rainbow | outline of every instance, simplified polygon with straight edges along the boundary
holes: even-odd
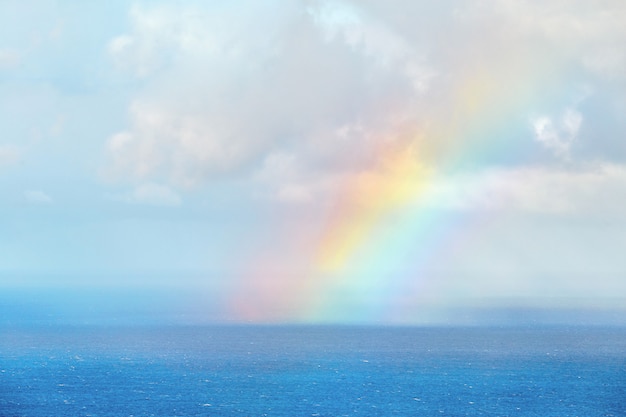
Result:
[[[426,113],[424,126],[413,126],[400,134],[400,140],[382,141],[375,162],[358,173],[346,177],[341,184],[316,242],[311,245],[311,267],[303,274],[290,280],[279,289],[273,284],[252,290],[263,302],[250,308],[251,297],[238,298],[233,314],[251,321],[341,322],[415,322],[424,303],[435,303],[441,289],[434,271],[452,254],[463,251],[489,222],[486,218],[458,211],[437,209],[431,187],[440,177],[460,172],[473,163],[498,163],[501,159],[526,158],[509,140],[511,125],[527,119],[534,103],[553,94],[559,70],[548,60],[539,63],[527,56],[509,65],[499,65],[496,77],[493,70],[480,65],[467,69],[461,80],[449,86],[444,109],[434,109],[431,115]]]

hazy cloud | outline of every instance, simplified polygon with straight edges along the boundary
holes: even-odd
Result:
[[[0,48],[0,70],[5,69],[10,69],[14,68],[18,66],[21,60],[21,57],[17,50],[5,48]]]
[[[38,190],[28,190],[24,192],[24,196],[27,201],[31,203],[38,204],[49,204],[53,202],[53,199],[46,193],[42,191]]]
[[[626,202],[626,166],[606,163],[588,165],[574,169],[533,167],[488,169],[483,171],[463,174],[434,181],[426,197],[426,204],[432,204],[438,207],[461,210],[518,210],[537,213],[567,213],[588,216],[599,216],[608,214],[622,215],[622,207]]]
[[[153,183],[147,183],[136,186],[132,192],[123,195],[119,198],[125,202],[133,204],[144,204],[158,206],[179,206],[183,203],[181,197],[169,187]]]
[[[0,168],[4,166],[15,164],[19,160],[20,156],[20,152],[18,148],[12,145],[0,145]]]
[[[626,6],[623,2],[611,0],[594,5],[581,0],[567,1],[508,0],[504,1],[491,0],[484,3],[487,8],[492,7],[526,34],[541,34],[550,42],[561,47],[560,52],[566,55],[574,57],[588,68],[604,75],[608,73],[616,75],[619,70],[625,69],[623,60],[624,54],[621,46],[626,39],[626,28],[623,23],[626,18]],[[620,76],[624,78],[624,70]]]

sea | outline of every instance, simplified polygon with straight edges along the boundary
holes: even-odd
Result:
[[[341,326],[143,326],[121,327],[89,326],[15,327],[0,328],[0,417],[81,416],[133,417],[146,416],[442,416],[626,416],[626,327],[403,327]]]

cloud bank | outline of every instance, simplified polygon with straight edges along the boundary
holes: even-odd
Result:
[[[590,116],[617,125],[617,115],[586,115],[585,102],[575,98],[593,83],[597,94],[603,83],[624,84],[621,46],[626,37],[621,18],[626,15],[626,9],[620,2],[606,2],[590,11],[584,3],[542,2],[449,2],[443,7],[419,2],[401,3],[330,1],[256,3],[239,1],[212,9],[201,3],[136,5],[130,12],[131,31],[111,39],[107,50],[116,69],[137,82],[137,91],[128,110],[130,123],[127,129],[108,138],[106,176],[117,181],[162,181],[177,187],[200,187],[225,177],[268,178],[263,172],[282,156],[298,161],[289,178],[273,176],[273,192],[279,199],[306,201],[322,188],[311,179],[322,175],[339,176],[371,169],[383,145],[418,142],[422,148],[415,156],[424,164],[436,166],[448,148],[464,146],[462,133],[444,139],[440,137],[460,97],[451,89],[462,89],[468,74],[490,78],[490,89],[515,88],[518,65],[525,70],[561,71],[561,79],[546,78],[557,85],[548,86],[543,82],[525,85],[531,101],[522,109],[519,125],[510,127],[526,133],[500,140],[531,148],[533,141],[553,154],[556,160],[580,161],[586,157],[575,149],[579,141],[601,149],[604,141],[583,130]],[[607,90],[607,103],[624,98]],[[497,100],[499,93],[482,92]],[[519,164],[534,162],[520,157]]]

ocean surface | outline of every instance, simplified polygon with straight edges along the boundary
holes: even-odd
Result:
[[[406,416],[626,416],[626,329],[593,327],[485,328],[325,327],[217,326],[209,327],[133,327],[126,328],[82,327],[0,328],[0,416]]]

